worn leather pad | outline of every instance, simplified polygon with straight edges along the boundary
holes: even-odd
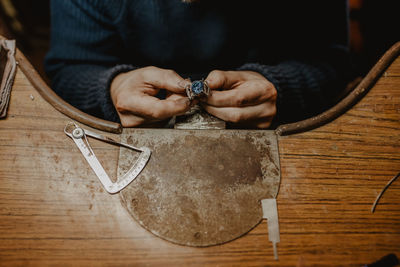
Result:
[[[11,91],[12,86],[16,72],[16,67],[15,52],[16,48],[15,44],[15,40],[11,40],[1,39],[0,35],[0,118],[5,118],[7,114],[7,110],[8,108]]]
[[[275,198],[278,192],[280,177],[279,159],[276,136],[273,131],[241,130],[191,130],[145,129],[124,129],[121,141],[138,147],[147,146],[152,150],[152,155],[147,165],[139,176],[127,187],[121,191],[122,202],[135,220],[152,233],[162,238],[178,244],[193,246],[208,246],[223,243],[242,236],[258,224],[262,219],[261,199]],[[119,160],[118,177],[122,176],[134,162],[139,153],[121,148]]]

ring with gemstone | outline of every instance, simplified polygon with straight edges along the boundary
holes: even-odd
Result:
[[[203,96],[208,96],[210,92],[210,89],[207,82],[203,78],[202,80],[198,80],[194,81],[190,84],[189,84],[185,87],[186,91],[186,93],[190,101],[196,98]]]

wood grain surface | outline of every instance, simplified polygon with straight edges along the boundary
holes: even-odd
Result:
[[[278,245],[279,261],[274,261],[272,247],[268,240],[266,223],[262,223],[243,237],[222,245],[204,248],[185,247],[173,244],[156,237],[139,226],[130,216],[120,203],[119,196],[106,193],[74,144],[63,132],[64,125],[71,120],[44,101],[19,69],[12,92],[8,118],[0,121],[0,266],[44,266],[48,265],[75,266],[301,266],[360,266],[374,261],[390,253],[400,256],[400,180],[393,183],[383,196],[373,214],[370,209],[374,199],[387,182],[400,171],[400,59],[397,59],[389,68],[365,97],[353,108],[331,123],[309,132],[279,138],[280,159],[282,176],[278,201],[281,241]],[[94,150],[110,176],[116,177],[117,171],[118,148],[99,142],[91,141]],[[118,135],[102,133],[118,140]]]
[[[374,214],[369,211],[376,197],[389,180],[400,172],[400,77],[399,73],[400,59],[397,59],[378,81],[369,93],[353,108],[333,122],[312,131],[280,138],[279,142],[282,176],[280,192],[278,196],[282,240],[280,246],[284,246],[286,237],[306,240],[313,235],[313,239],[302,243],[304,247],[295,250],[306,266],[313,262],[318,265],[350,265],[359,266],[363,263],[371,262],[389,253],[394,253],[400,258],[400,181],[393,183],[380,201]],[[300,225],[298,221],[302,219],[304,223]],[[287,213],[286,208],[294,211]]]

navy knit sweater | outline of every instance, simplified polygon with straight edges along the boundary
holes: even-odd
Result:
[[[190,4],[177,0],[51,0],[51,17],[52,25],[50,50],[46,57],[45,66],[55,92],[72,105],[92,115],[114,121],[120,121],[110,98],[109,88],[112,80],[117,74],[150,65],[176,70],[182,77],[196,79],[205,78],[209,72],[215,69],[230,70],[249,70],[259,72],[275,85],[278,91],[277,118],[279,122],[295,121],[318,113],[332,105],[332,98],[343,89],[349,69],[348,54],[347,8],[345,0],[309,1],[273,1],[261,0],[233,1],[221,0],[215,1],[205,0]]]

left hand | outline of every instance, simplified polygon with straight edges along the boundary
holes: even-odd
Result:
[[[211,94],[207,99],[203,100],[203,106],[207,112],[223,120],[243,125],[249,127],[268,128],[276,114],[276,107],[277,91],[274,85],[259,73],[251,71],[224,71],[214,70],[208,76],[206,80],[211,90]],[[222,89],[222,91],[215,91],[218,89]]]

